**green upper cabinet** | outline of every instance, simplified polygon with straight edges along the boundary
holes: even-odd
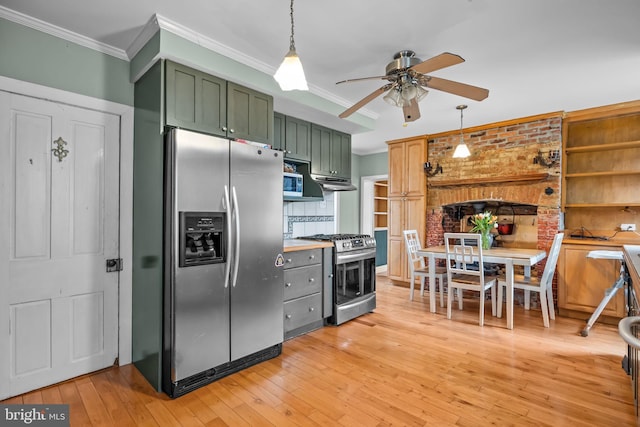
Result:
[[[227,119],[226,95],[227,81],[170,61],[166,61],[166,125],[173,126],[227,137],[226,127]]]
[[[274,112],[273,126],[274,132],[273,144],[272,145],[274,149],[285,151],[285,116],[280,113]]]
[[[166,61],[165,95],[166,113],[165,121],[167,125],[198,131],[225,137],[242,139],[269,144],[273,142],[273,97],[171,61]]]
[[[332,153],[331,157],[332,161],[332,169],[335,171],[334,176],[349,179],[351,178],[351,135],[334,130],[332,133]]]
[[[311,128],[311,173],[314,174],[326,176],[332,176],[332,159],[331,154],[332,134],[332,130],[319,125],[313,124]]]
[[[311,128],[311,123],[303,120],[288,116],[285,116],[285,157],[292,159],[304,161],[311,161],[311,140],[310,136]]]
[[[272,144],[274,132],[273,129],[273,97],[239,85],[228,81],[227,88],[227,114],[228,136],[235,138],[244,139],[268,144]]]
[[[349,179],[351,174],[351,136],[347,134],[318,125],[313,124],[311,132],[311,173],[324,176]]]

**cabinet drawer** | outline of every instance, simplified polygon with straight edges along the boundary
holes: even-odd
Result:
[[[322,319],[322,297],[320,293],[315,294],[292,300],[284,303],[284,328],[285,332],[290,331],[310,323],[318,321]]]
[[[298,267],[308,265],[322,263],[322,249],[314,249],[310,250],[296,251],[285,253],[285,263],[284,268],[286,269]]]
[[[315,293],[321,291],[322,285],[322,265],[320,264],[284,270],[284,301]]]

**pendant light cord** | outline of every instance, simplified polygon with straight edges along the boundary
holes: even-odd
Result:
[[[290,14],[291,26],[290,45],[290,49],[291,51],[295,51],[294,32],[294,10],[293,8],[294,0],[291,0],[290,7]]]

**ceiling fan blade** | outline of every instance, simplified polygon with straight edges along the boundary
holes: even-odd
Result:
[[[384,75],[386,76],[377,76],[358,78],[345,80],[336,82],[336,84],[348,83],[353,82],[368,80],[379,79],[389,79],[389,76]]]
[[[416,120],[420,118],[420,112],[417,100],[413,98],[408,106],[403,106],[403,111],[405,122],[411,122]]]
[[[428,73],[447,67],[461,63],[465,61],[461,56],[446,52],[426,60],[411,67],[409,69],[422,74]]]
[[[482,101],[489,96],[489,90],[482,88],[462,83],[436,77],[428,76],[424,76],[425,78],[420,82],[430,88],[454,94],[478,101]]]
[[[386,84],[365,97],[349,108],[337,116],[341,118],[346,118],[381,94],[390,89],[395,85],[393,84]]]

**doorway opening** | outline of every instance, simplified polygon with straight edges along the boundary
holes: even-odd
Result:
[[[387,253],[388,199],[388,175],[377,175],[373,176],[366,176],[361,178],[361,233],[370,235],[375,237],[376,243],[376,272],[379,274],[385,274],[387,270]]]

